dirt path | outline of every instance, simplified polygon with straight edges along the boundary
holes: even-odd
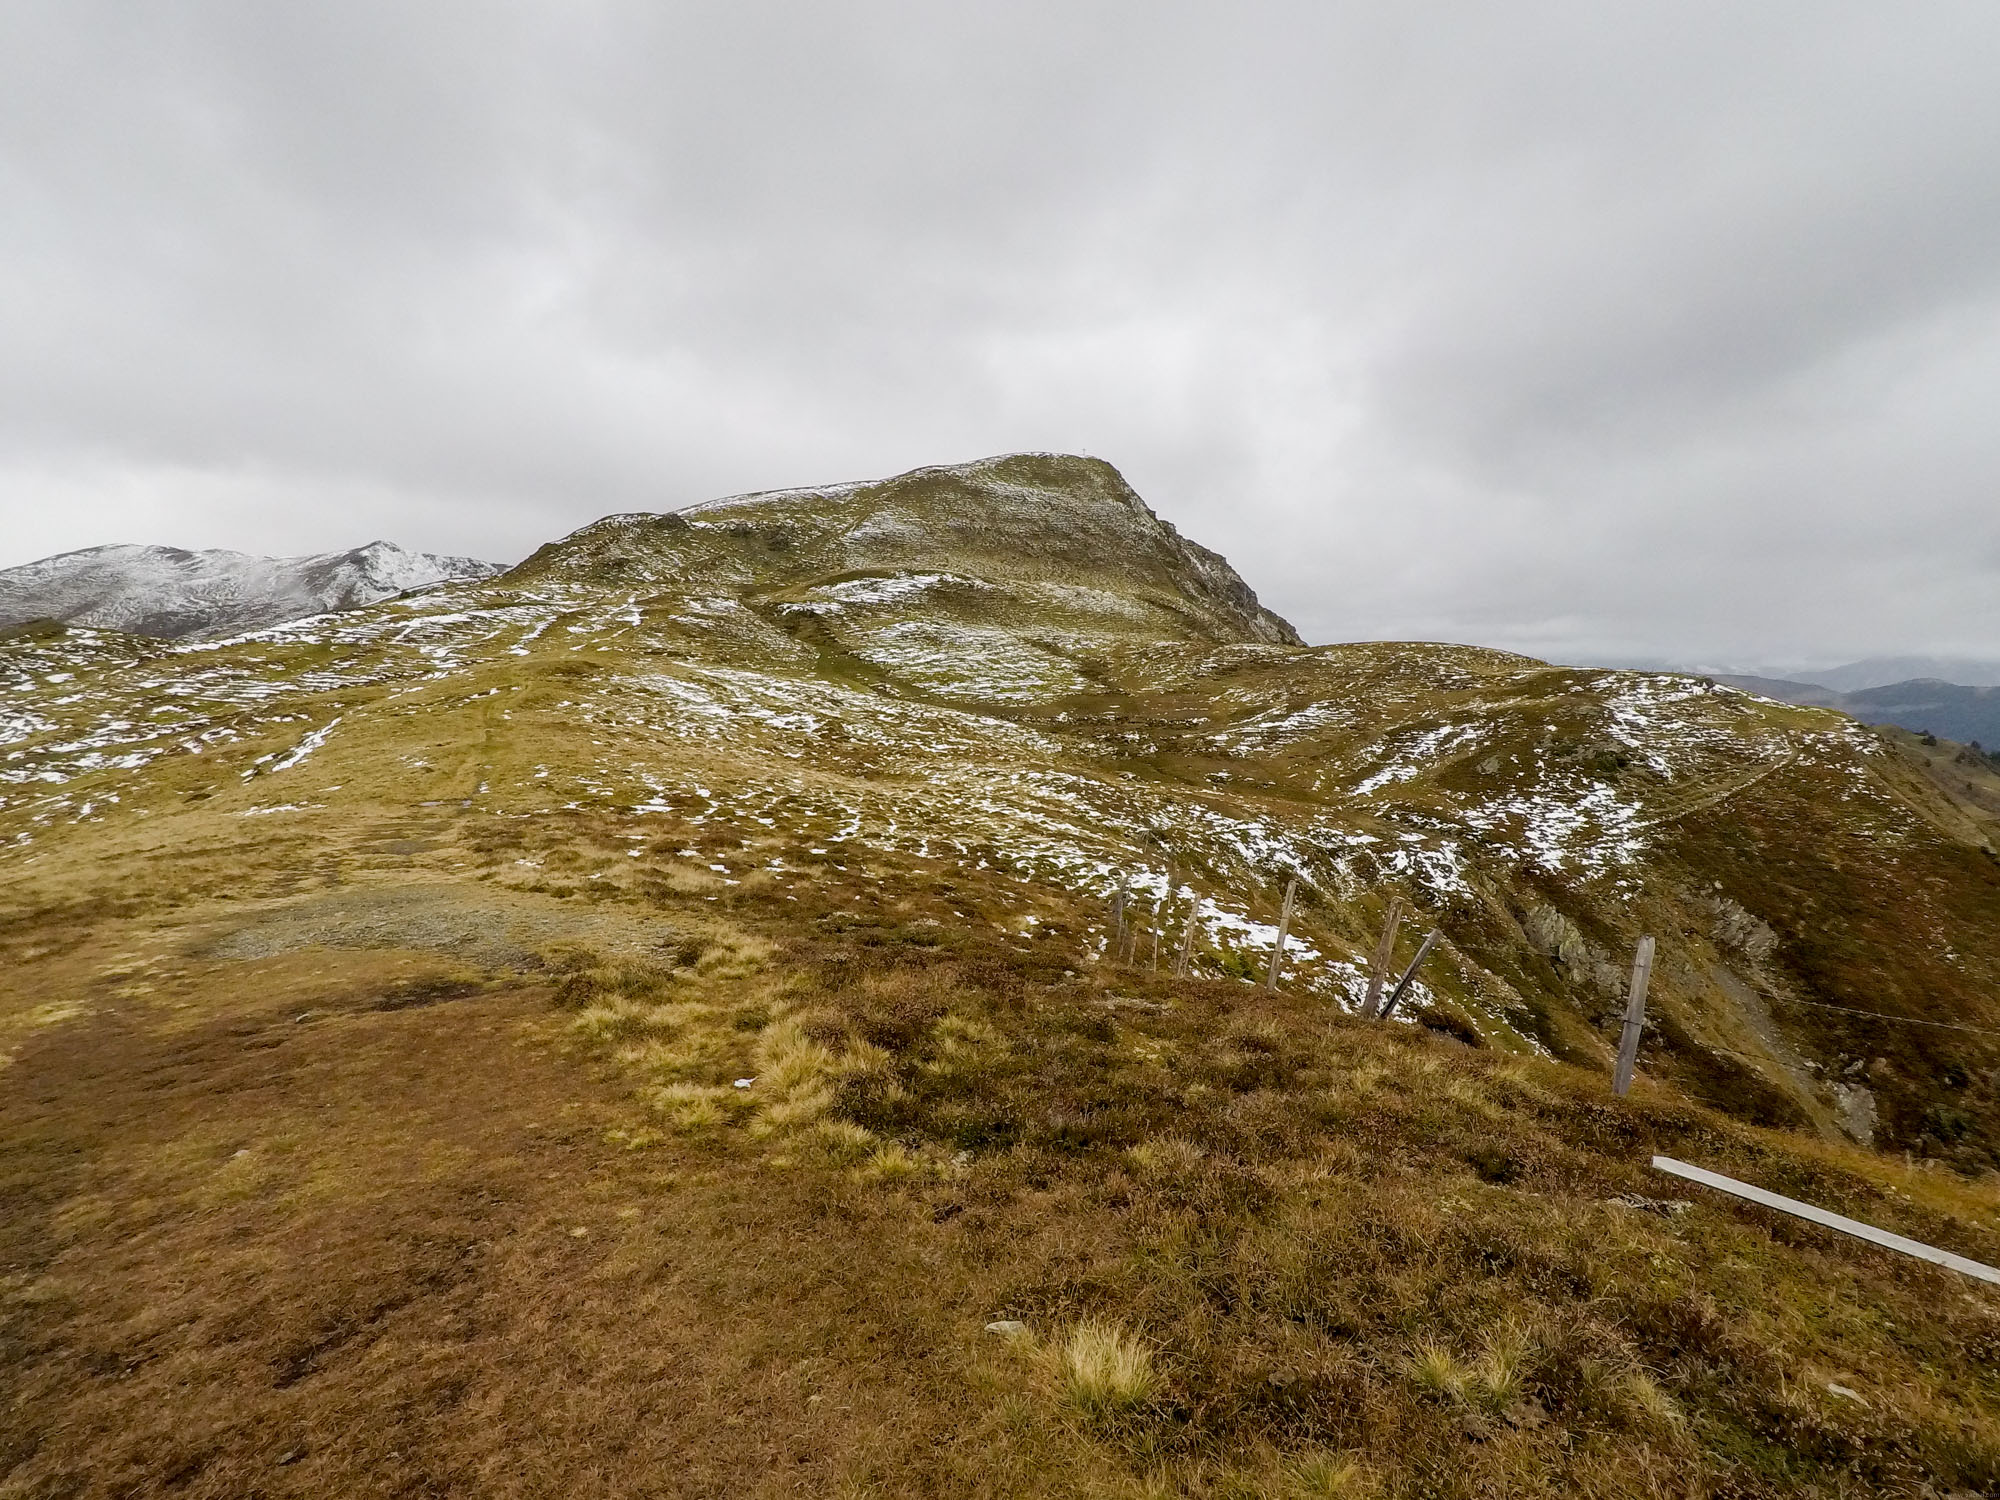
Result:
[[[1706,789],[1697,788],[1680,798],[1667,810],[1640,822],[1637,826],[1641,828],[1657,827],[1708,809],[1740,794],[1780,771],[1794,764],[1798,758],[1798,751],[1794,749],[1747,775],[1708,784]]]

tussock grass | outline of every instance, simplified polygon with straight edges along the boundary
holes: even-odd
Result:
[[[726,1086],[705,1085],[682,1082],[666,1084],[650,1091],[647,1097],[654,1108],[670,1121],[684,1130],[701,1131],[718,1127],[748,1110],[737,1090]]]
[[[1187,1180],[1201,1170],[1206,1154],[1200,1145],[1182,1136],[1167,1136],[1142,1142],[1126,1151],[1127,1158],[1145,1174],[1168,1180]]]
[[[1117,1326],[1088,1320],[1074,1327],[1055,1349],[1055,1369],[1058,1397],[1063,1406],[1091,1420],[1122,1416],[1147,1405],[1161,1389],[1152,1351],[1144,1342]]]
[[[1373,1479],[1368,1471],[1351,1457],[1336,1454],[1306,1453],[1293,1458],[1284,1465],[1285,1492],[1305,1500],[1355,1500],[1374,1491]]]
[[[907,1183],[917,1180],[925,1174],[928,1165],[925,1159],[897,1141],[877,1142],[860,1169],[863,1179],[884,1184]]]
[[[1458,1400],[1463,1396],[1469,1383],[1470,1373],[1453,1352],[1440,1341],[1427,1339],[1420,1342],[1408,1356],[1405,1367],[1413,1385],[1424,1395],[1444,1400]]]

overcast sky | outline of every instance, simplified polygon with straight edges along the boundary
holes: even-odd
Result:
[[[1813,663],[1902,650],[2000,656],[2000,5],[1977,3],[1626,4],[868,3],[173,3],[0,0],[0,566],[112,540],[296,554],[375,539],[508,561],[598,515],[1034,448],[1105,456],[1180,529],[1220,551],[1312,640],[1414,637],[1476,641],[1562,657]]]

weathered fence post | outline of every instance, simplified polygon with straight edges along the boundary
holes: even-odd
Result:
[[[1650,935],[1640,939],[1636,953],[1620,1045],[1614,1073],[1613,1090],[1615,1095],[1626,1096],[1632,1081],[1644,1022],[1646,997],[1654,955],[1655,941]]]
[[[1403,905],[1401,895],[1393,895],[1390,901],[1382,935],[1371,961],[1369,984],[1361,1015],[1371,1018],[1375,1016],[1380,1005],[1386,972],[1391,961]]]
[[[1189,970],[1192,949],[1198,924],[1199,908],[1198,903],[1190,913],[1183,934],[1174,971],[1176,976],[1185,977]]]
[[[1124,938],[1128,877],[1121,872],[1120,883],[1111,906],[1113,929],[1107,951],[1107,958],[1114,964],[1119,962]]]
[[[1267,992],[1275,992],[1282,966],[1289,925],[1293,911],[1298,878],[1295,874],[1289,881],[1284,895],[1274,948],[1268,969],[1265,987]]]
[[[1392,1015],[1398,1003],[1432,949],[1441,936],[1441,929],[1433,928],[1425,937],[1416,954],[1392,991],[1382,1009],[1381,1016],[1386,1020]]]

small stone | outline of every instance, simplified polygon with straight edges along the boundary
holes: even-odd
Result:
[[[1826,1388],[1830,1393],[1866,1407],[1870,1404],[1856,1391],[1839,1383],[1828,1382]]]
[[[276,1466],[287,1466],[297,1462],[305,1456],[304,1450],[300,1448],[294,1448],[279,1456],[275,1461]]]
[[[738,1089],[748,1089],[756,1082],[754,1077],[737,1078],[734,1082],[734,1087]]]
[[[990,1335],[1010,1339],[1024,1336],[1028,1331],[1025,1323],[1017,1320],[996,1320],[985,1325],[985,1332]]]

